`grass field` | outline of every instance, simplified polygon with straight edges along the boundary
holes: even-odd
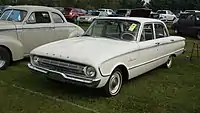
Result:
[[[82,87],[77,86],[73,85],[49,81],[41,74],[32,73],[27,67],[28,59],[23,60],[15,63],[5,71],[0,71],[0,113],[90,113],[94,112],[107,113],[200,113],[200,59],[195,58],[190,62],[186,57],[191,50],[192,42],[196,42],[198,41],[192,38],[187,38],[187,44],[186,48],[187,50],[185,54],[180,56],[175,59],[172,69],[167,69],[160,67],[154,70],[129,81],[123,86],[122,90],[118,96],[110,98],[106,98],[101,96],[101,92],[99,90]]]

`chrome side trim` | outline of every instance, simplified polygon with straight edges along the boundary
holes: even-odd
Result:
[[[94,82],[100,81],[100,79],[94,79],[90,81],[91,80],[86,80],[80,79],[69,77],[63,73],[56,71],[51,70],[43,68],[39,68],[32,65],[33,64],[28,63],[28,67],[33,70],[46,74],[49,72],[55,73],[60,75],[64,78],[70,80],[84,83],[89,84],[93,83]]]
[[[101,65],[106,62],[115,58],[125,55],[135,52],[140,51],[146,49],[157,47],[163,45],[174,43],[184,41],[186,40],[177,40],[179,41],[175,41],[166,43],[162,43],[158,45],[154,45],[150,47],[143,48],[136,50],[132,51],[122,54],[116,56],[106,60],[105,61],[101,63]]]
[[[155,59],[142,63],[129,68],[127,69],[130,70],[141,66],[154,62],[163,58],[171,55],[174,54],[181,52],[181,51],[184,52],[184,49],[181,49],[172,53],[167,54]]]

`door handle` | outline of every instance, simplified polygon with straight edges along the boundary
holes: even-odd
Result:
[[[154,44],[159,45],[161,44],[158,42]]]
[[[176,41],[172,39],[169,41],[173,42]]]

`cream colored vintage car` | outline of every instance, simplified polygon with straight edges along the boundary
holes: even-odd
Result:
[[[177,36],[169,36],[168,30],[166,26],[162,21],[154,19],[143,18],[119,17],[106,17],[102,18],[98,18],[94,21],[86,32],[82,37],[72,38],[73,39],[59,41],[38,47],[31,52],[31,61],[28,65],[30,69],[46,74],[49,78],[65,82],[71,82],[77,84],[85,85],[89,87],[98,88],[103,88],[105,92],[108,96],[114,96],[118,94],[121,88],[123,81],[131,79],[137,76],[147,72],[159,66],[164,65],[168,68],[172,67],[172,62],[173,58],[183,53],[185,45],[185,38]]]
[[[83,29],[76,25],[71,23],[68,23],[61,12],[53,8],[46,7],[40,6],[13,6],[8,8],[3,12],[3,13],[0,19],[0,69],[4,69],[9,65],[11,61],[16,61],[21,59],[25,56],[29,55],[30,51],[37,47],[47,43],[71,37],[78,36],[82,35],[84,33]]]

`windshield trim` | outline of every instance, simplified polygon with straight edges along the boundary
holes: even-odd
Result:
[[[20,9],[6,9],[6,10],[5,9],[0,17],[0,21],[3,16],[5,12],[5,11],[11,10],[9,14],[6,19],[6,20],[3,21],[9,21],[7,20],[8,18],[14,10],[17,11],[22,11],[26,12],[26,16],[22,19],[24,20],[18,21],[14,21],[17,22],[23,22],[27,16],[28,15],[28,11]]]
[[[112,19],[114,18],[110,19],[105,19],[97,18],[99,19],[95,19],[94,21],[88,28],[82,36],[85,36],[94,37],[87,34],[92,27],[94,23],[95,24],[96,21],[101,20],[106,20],[104,21],[109,20],[122,21],[127,21],[132,22],[138,24],[138,30],[135,36],[135,39],[129,40],[118,40],[121,41],[126,41],[130,42],[133,41],[137,41],[138,38],[141,25],[141,23],[139,21],[133,20],[119,19]],[[111,39],[114,40],[112,38],[108,38],[106,39]],[[96,35],[96,37],[97,37],[97,36]],[[105,36],[105,38],[106,38],[106,37]]]

